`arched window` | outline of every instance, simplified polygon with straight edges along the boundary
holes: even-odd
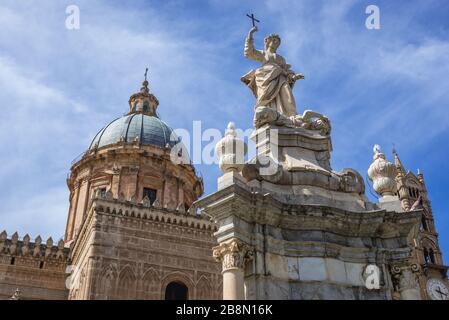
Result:
[[[430,263],[430,259],[428,250],[427,250],[425,247],[423,251],[424,259],[425,263]]]
[[[188,289],[186,285],[181,282],[177,281],[175,282],[170,282],[167,286],[165,292],[165,300],[187,300],[188,298]]]
[[[428,231],[428,227],[427,222],[425,217],[423,215],[422,220],[422,229],[426,231]]]
[[[424,261],[425,259],[426,264],[435,264],[435,256],[434,251],[431,247],[431,249],[424,248],[423,252],[424,256]]]
[[[433,249],[430,249],[429,251],[429,255],[430,261],[432,264],[435,264],[435,255]]]

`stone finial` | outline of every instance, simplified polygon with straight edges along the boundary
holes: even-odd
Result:
[[[2,253],[6,245],[7,234],[6,231],[3,231],[0,235],[0,253]]]
[[[52,237],[49,237],[46,242],[46,246],[48,247],[52,247],[53,245],[53,241]]]
[[[36,256],[34,257],[40,256],[40,247],[42,240],[42,238],[40,236],[37,236],[36,240],[35,238],[35,246],[33,252],[33,256]]]
[[[176,211],[180,213],[184,213],[186,212],[184,203],[179,203],[179,204],[176,209]]]
[[[61,238],[58,242],[57,246],[59,250],[63,250],[64,248],[64,240]]]
[[[227,127],[225,134],[225,137],[218,142],[215,148],[216,153],[219,159],[219,164],[220,168],[224,173],[233,172],[239,172],[242,170],[244,163],[244,157],[247,152],[247,145],[244,141],[237,137],[234,123],[230,122]]]
[[[18,240],[19,237],[17,232],[15,232],[12,237],[11,240],[11,244],[9,248],[9,250],[10,254],[15,255],[17,250],[17,246]]]
[[[23,239],[23,242],[21,250],[22,251],[22,255],[24,256],[28,254],[29,250],[30,236],[27,234],[26,234]]]
[[[145,195],[145,196],[142,200],[142,205],[146,207],[150,207],[151,205],[150,199],[149,199],[147,195]]]
[[[47,257],[51,255],[52,248],[53,244],[53,240],[51,237],[47,239],[46,244],[45,257]]]
[[[110,188],[106,191],[105,198],[105,199],[110,200],[114,199],[113,198],[113,194],[111,189]]]
[[[373,183],[374,190],[381,196],[393,196],[397,191],[397,187],[395,179],[397,174],[395,165],[392,163],[386,160],[385,155],[381,151],[380,146],[376,144],[373,149],[374,152],[373,161],[368,170],[368,177]]]
[[[94,194],[94,198],[103,198],[103,193],[101,189],[99,188],[97,189],[96,189]]]
[[[38,235],[35,239],[35,243],[36,245],[40,245],[42,241],[42,239],[40,235]]]
[[[152,206],[157,209],[161,209],[162,207],[162,206],[158,200],[157,199],[153,202]]]
[[[421,170],[419,169],[418,168],[417,177],[419,181],[422,185],[425,185],[424,176]]]
[[[57,248],[58,248],[57,250],[56,257],[59,258],[63,257],[64,253],[63,251],[64,249],[64,243],[63,239],[60,239],[58,242]]]
[[[18,287],[13,294],[9,299],[10,300],[20,300],[21,291],[20,291]]]
[[[129,202],[133,204],[137,204],[137,198],[135,194],[134,195],[130,197]]]

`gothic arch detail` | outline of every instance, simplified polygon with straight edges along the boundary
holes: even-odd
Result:
[[[196,290],[196,298],[201,300],[212,299],[212,289],[210,280],[205,276],[203,274],[198,281],[197,283]]]
[[[150,300],[159,299],[160,294],[160,278],[158,274],[154,268],[149,268],[145,273],[142,278],[141,281],[141,290],[139,296],[142,299],[146,299]]]
[[[132,269],[129,265],[126,265],[122,270],[120,273],[118,282],[117,291],[117,297],[120,299],[128,300],[137,298],[136,297],[136,277]]]
[[[117,277],[117,273],[116,268],[112,265],[107,265],[109,266],[105,267],[99,279],[99,291],[101,298],[108,300],[114,298],[114,292],[116,288]]]

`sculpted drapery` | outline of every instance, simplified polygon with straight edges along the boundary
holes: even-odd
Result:
[[[257,100],[256,104],[256,108],[262,106],[271,108],[288,117],[292,117],[296,115],[296,104],[292,92],[293,86],[296,80],[304,78],[302,74],[295,75],[295,74],[282,56],[276,53],[276,50],[280,44],[280,37],[276,35],[269,35],[265,40],[265,47],[263,52],[254,48],[253,32],[257,31],[257,27],[253,27],[250,31],[246,39],[244,53],[245,57],[259,62],[263,65],[256,70],[252,70],[240,79],[250,88]]]

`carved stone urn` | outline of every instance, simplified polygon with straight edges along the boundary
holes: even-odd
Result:
[[[225,133],[225,137],[218,142],[215,148],[216,153],[219,160],[219,166],[221,170],[225,173],[232,172],[240,172],[244,164],[244,157],[247,152],[247,146],[245,142],[239,138],[238,139],[237,135],[234,122],[230,122]]]
[[[396,175],[396,168],[394,164],[386,160],[386,156],[382,153],[379,145],[375,145],[373,150],[374,150],[373,162],[370,166],[368,170],[368,175],[369,179],[373,182],[373,187],[376,192],[383,197],[386,196],[393,196],[397,191],[397,187],[395,179]]]

